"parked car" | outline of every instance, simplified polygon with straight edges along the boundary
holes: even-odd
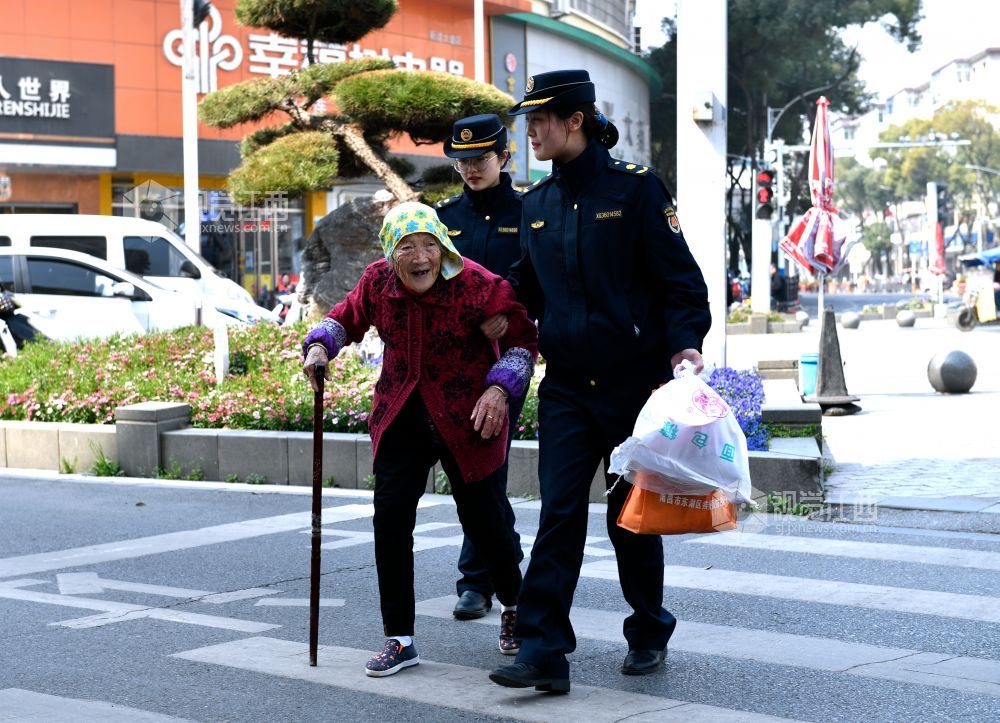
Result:
[[[200,314],[202,323],[211,327],[240,324],[236,317],[214,307],[199,308],[200,296],[166,289],[127,271],[115,268],[108,262],[83,253],[49,248],[0,248],[0,286],[12,291],[21,311],[38,331],[52,339],[103,338],[118,333],[142,333],[196,324]]]
[[[84,253],[105,261],[115,268],[133,273],[164,288],[204,297],[201,304],[206,308],[219,308],[247,323],[263,320],[278,322],[270,310],[257,305],[250,293],[231,280],[224,277],[202,257],[162,224],[132,217],[70,214],[0,214],[0,247],[9,247],[23,251],[40,248],[53,248]]]

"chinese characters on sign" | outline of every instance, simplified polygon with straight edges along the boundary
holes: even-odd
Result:
[[[429,38],[434,41],[448,43],[454,45],[461,45],[461,36],[452,34],[446,34],[439,31],[433,31],[429,31]]]
[[[198,90],[203,94],[218,90],[218,70],[232,71],[240,67],[244,59],[244,48],[235,36],[222,34],[222,18],[218,10],[212,6],[208,18],[199,28],[196,43]],[[309,64],[306,41],[283,37],[273,33],[248,35],[247,71],[275,78]],[[410,51],[393,55],[386,47],[377,52],[355,43],[350,46],[316,42],[312,50],[315,63],[341,63],[347,60],[365,57],[388,57],[400,68],[407,70],[429,70],[464,75],[464,62],[441,57],[418,58]],[[170,63],[179,67],[183,65],[183,32],[176,28],[165,35],[162,46],[165,57]],[[459,36],[443,36],[435,38],[432,32],[432,41],[449,42]]]
[[[9,76],[0,75],[0,116],[18,117],[61,118],[70,119],[70,84],[68,80],[58,79],[50,79],[46,86],[38,76],[21,76],[16,81],[16,91],[8,91],[6,86]],[[14,81],[10,78],[11,88],[15,88]]]

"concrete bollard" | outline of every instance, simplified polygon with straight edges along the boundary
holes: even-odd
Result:
[[[845,329],[858,329],[861,322],[861,316],[855,312],[845,312],[841,317],[841,326]]]
[[[939,393],[966,393],[970,391],[976,380],[977,374],[977,368],[973,358],[964,352],[955,350],[939,353],[932,357],[928,365],[928,378],[933,388]]]
[[[163,466],[161,454],[160,437],[162,432],[178,429],[189,425],[191,412],[189,404],[165,402],[145,402],[117,408],[115,412],[117,445],[119,464],[128,476],[151,476],[157,467]]]
[[[896,321],[898,326],[902,328],[909,328],[914,327],[916,319],[915,313],[911,310],[904,310],[899,311],[896,315]]]

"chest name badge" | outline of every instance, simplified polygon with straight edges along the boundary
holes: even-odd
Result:
[[[666,205],[663,211],[666,220],[671,231],[677,234],[681,234],[681,229],[674,206]]]
[[[530,224],[532,229],[539,229],[544,227],[545,225],[545,221],[543,220],[536,220]]]
[[[498,233],[513,234],[518,232],[518,227],[501,227],[503,226],[497,228]]]
[[[595,220],[604,220],[622,218],[623,214],[623,209],[610,209],[612,210],[598,211],[595,215]]]
[[[452,237],[456,236],[461,235],[462,231],[463,230],[457,229],[450,229],[452,230],[448,230],[448,235]]]

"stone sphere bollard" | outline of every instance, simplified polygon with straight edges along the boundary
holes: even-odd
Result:
[[[847,312],[841,315],[841,326],[845,329],[858,329],[861,322],[861,316],[855,312]]]
[[[896,315],[896,321],[899,327],[907,328],[914,327],[916,319],[915,313],[911,310],[901,310]]]
[[[795,317],[796,322],[799,324],[800,329],[807,325],[808,325],[809,319],[810,318],[807,312],[801,310],[796,312]]]
[[[977,375],[977,368],[973,359],[964,352],[955,350],[936,354],[929,362],[927,372],[930,383],[937,392],[946,393],[968,393],[975,382]]]

